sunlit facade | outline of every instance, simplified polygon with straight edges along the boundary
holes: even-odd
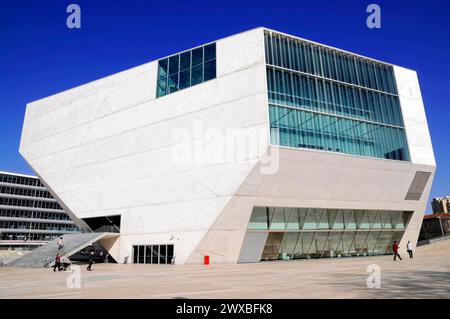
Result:
[[[24,124],[20,152],[46,185],[58,197],[82,232],[113,229],[118,235],[100,242],[119,263],[170,264],[200,263],[209,255],[211,263],[227,263],[318,258],[339,258],[391,254],[392,241],[398,241],[402,250],[408,240],[416,243],[435,171],[435,161],[416,72],[408,69],[265,28],[257,28],[157,59],[151,62],[28,104]],[[237,137],[246,151],[242,154],[229,147],[230,137]],[[191,157],[182,156],[179,149],[192,151]],[[223,155],[220,161],[207,161],[218,154]],[[249,130],[256,134],[247,136]]]

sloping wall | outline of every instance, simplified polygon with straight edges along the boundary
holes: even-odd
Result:
[[[121,214],[121,238],[110,245],[120,263],[127,255],[131,260],[131,247],[135,244],[156,244],[175,243],[176,263],[183,263],[220,213],[267,148],[267,100],[262,29],[256,29],[217,41],[217,78],[168,95],[155,100],[157,61],[149,63],[107,78],[31,103],[27,107],[20,149],[20,153],[73,213],[79,218]],[[247,139],[245,151],[241,152],[233,142],[240,138]]]

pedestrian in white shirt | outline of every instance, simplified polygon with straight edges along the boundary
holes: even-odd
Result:
[[[64,245],[63,238],[62,236],[58,239],[57,244],[57,250],[60,251]]]
[[[407,247],[407,251],[411,259],[412,257],[413,259],[413,246],[411,242],[409,241],[408,240]]]

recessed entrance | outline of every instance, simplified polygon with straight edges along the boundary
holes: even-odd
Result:
[[[133,245],[133,263],[138,264],[172,264],[174,260],[174,245]]]

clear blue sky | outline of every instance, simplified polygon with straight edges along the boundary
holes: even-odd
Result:
[[[28,173],[32,171],[18,153],[21,129],[26,103],[155,59],[194,46],[258,26],[264,26],[417,70],[425,105],[438,167],[431,196],[450,195],[450,1],[438,0],[390,0],[386,1],[374,0],[254,1],[236,0],[218,1],[213,0],[203,1],[173,0],[169,1],[133,0],[120,1],[92,0],[54,0],[28,1],[0,0],[0,170]],[[71,3],[79,4],[82,12],[82,29],[72,31],[66,27],[66,7]],[[377,30],[366,28],[366,6],[371,3],[380,4],[382,11],[382,28]]]

